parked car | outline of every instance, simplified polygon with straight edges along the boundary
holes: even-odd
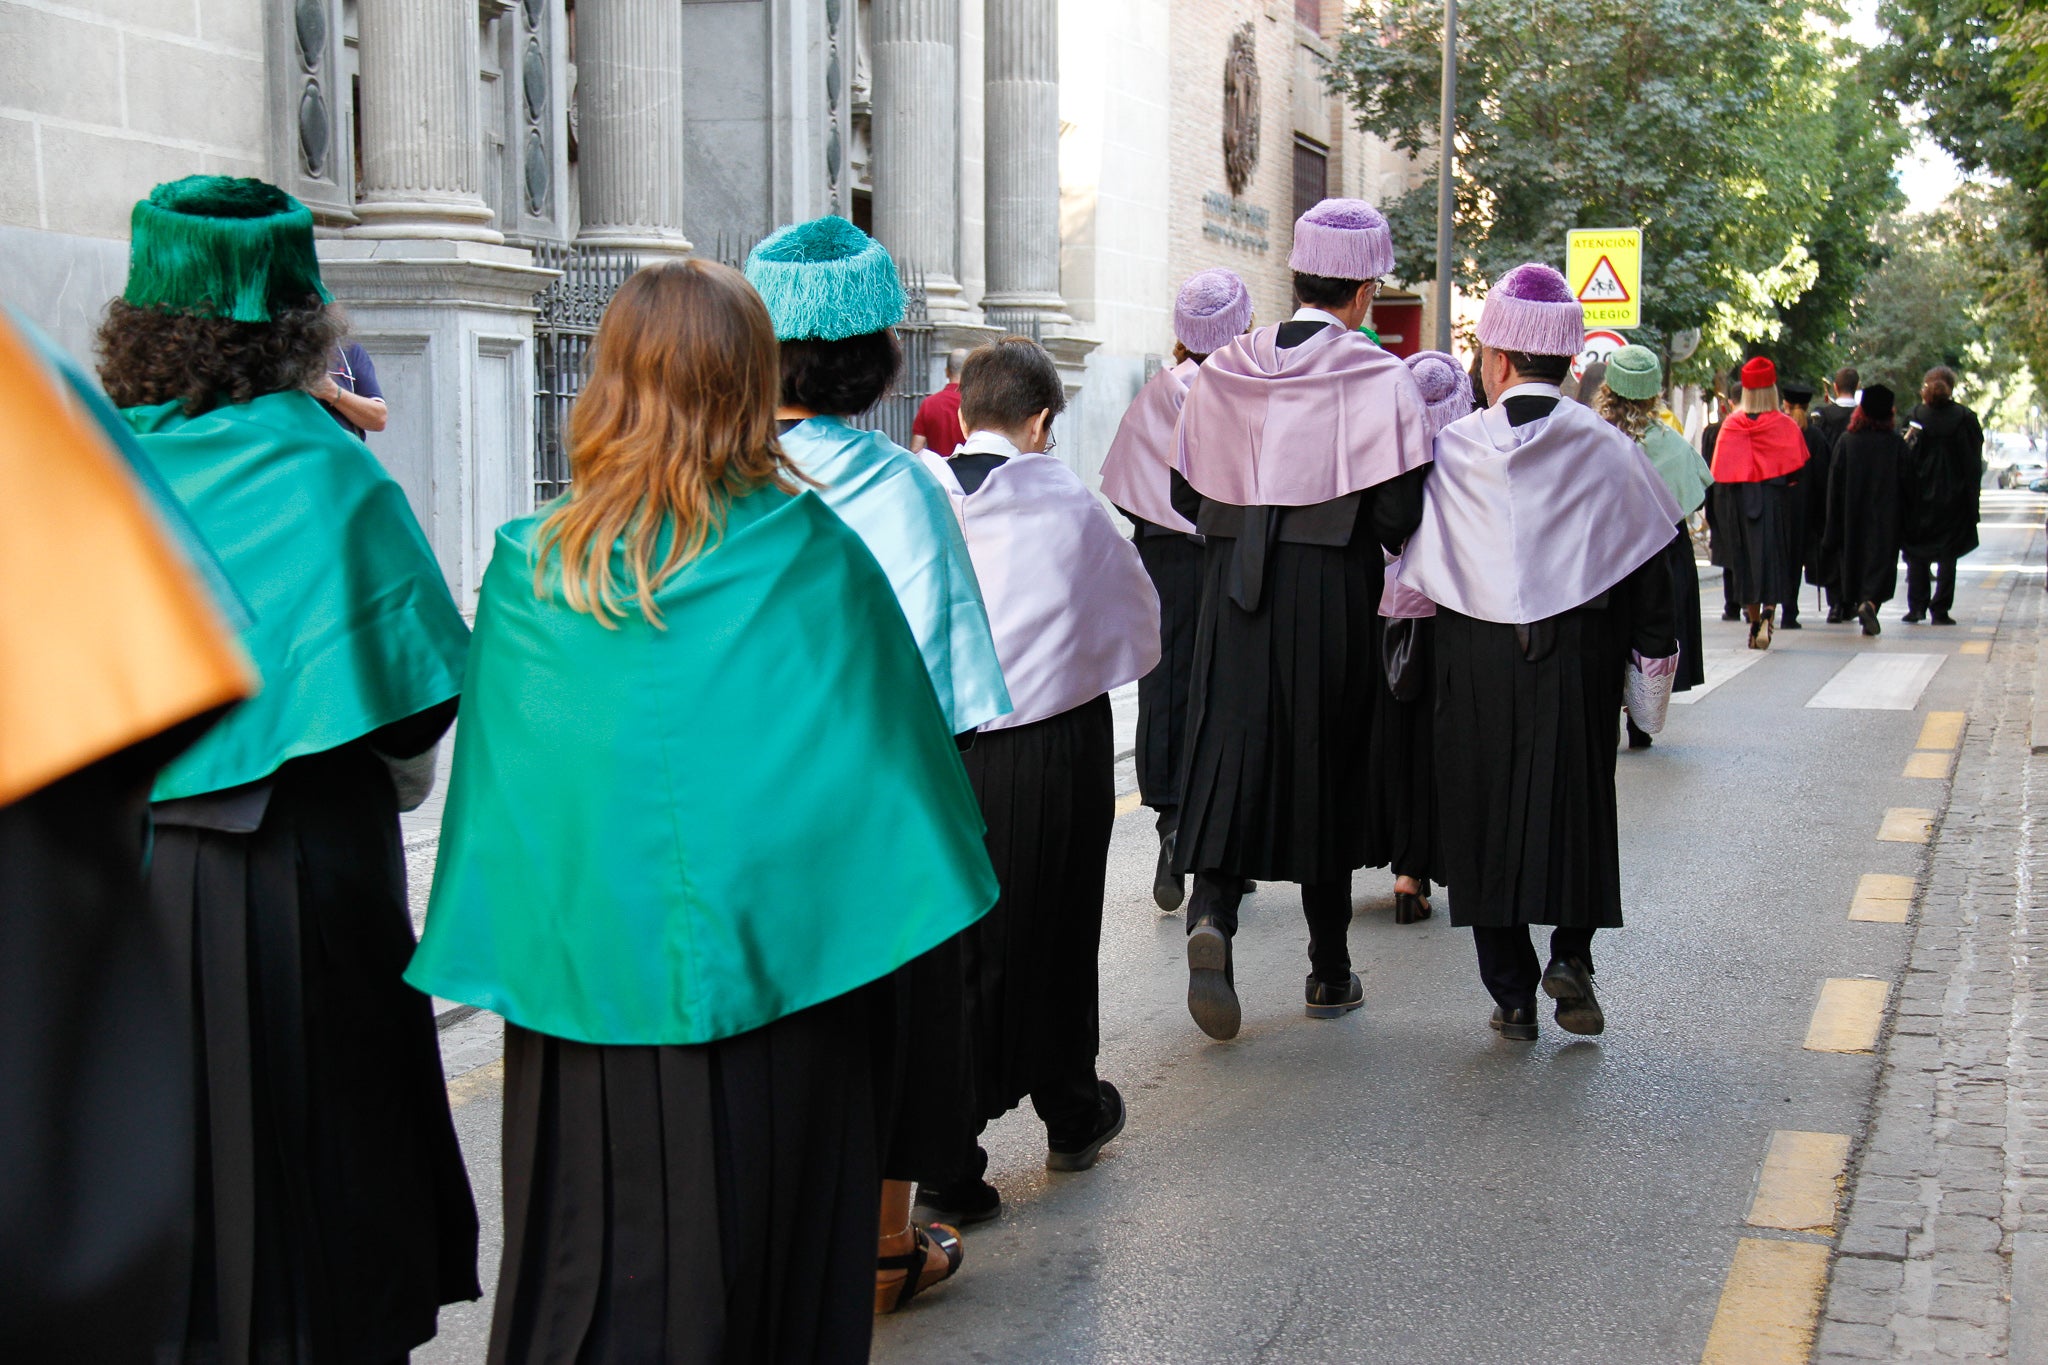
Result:
[[[2048,475],[2048,463],[2034,456],[2023,456],[1999,469],[1995,479],[1999,489],[2031,488],[2035,491],[2043,491],[2036,485]]]

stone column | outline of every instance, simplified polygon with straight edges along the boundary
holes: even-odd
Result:
[[[684,230],[684,167],[686,152],[684,81],[684,16],[680,0],[583,0],[576,8],[581,226],[579,243],[627,251],[639,256],[682,255],[693,247]]]
[[[370,238],[436,238],[501,243],[502,235],[491,227],[493,213],[480,196],[477,23],[476,7],[453,0],[360,0],[362,190],[355,208],[360,221],[350,234]]]
[[[875,232],[906,274],[922,271],[934,322],[973,322],[975,312],[962,298],[958,275],[958,238],[960,221],[958,108],[960,0],[873,0],[871,51],[873,73],[872,172]]]
[[[1014,323],[1035,313],[1043,327],[1070,323],[1060,292],[1060,229],[1058,0],[985,0],[985,153],[987,289],[981,304],[993,323]]]

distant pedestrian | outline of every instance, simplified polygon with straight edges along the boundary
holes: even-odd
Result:
[[[1161,625],[1161,661],[1139,682],[1135,769],[1142,801],[1153,811],[1160,845],[1152,886],[1155,903],[1164,913],[1179,909],[1185,897],[1184,875],[1173,868],[1174,837],[1178,822],[1190,675],[1201,596],[1202,540],[1194,525],[1172,505],[1171,485],[1176,427],[1185,399],[1208,355],[1246,330],[1252,319],[1252,299],[1241,277],[1217,268],[1191,276],[1178,293],[1174,316],[1175,362],[1148,381],[1128,408],[1106,457],[1101,474],[1101,493],[1134,523],[1134,541],[1159,596]]]
[[[1822,442],[1831,452],[1834,444],[1846,430],[1851,416],[1858,405],[1861,384],[1859,373],[1855,367],[1845,366],[1837,370],[1832,378],[1829,397],[1811,414],[1811,424],[1819,429]]]
[[[962,440],[960,413],[959,380],[962,368],[970,353],[967,348],[955,348],[949,352],[945,364],[945,382],[941,389],[929,395],[921,402],[913,423],[910,449],[914,452],[929,450],[942,457],[952,455]]]
[[[1583,311],[1562,274],[1533,262],[1514,268],[1488,291],[1477,329],[1493,406],[1451,424],[1437,437],[1419,526],[1407,542],[1396,582],[1436,604],[1434,649],[1437,814],[1452,924],[1472,927],[1481,976],[1496,1005],[1490,1024],[1507,1040],[1533,1041],[1538,988],[1557,1001],[1557,1022],[1568,1032],[1597,1035],[1606,1021],[1593,989],[1593,932],[1622,925],[1614,720],[1625,700],[1653,732],[1678,663],[1666,553],[1680,509],[1641,449],[1583,405],[1563,401],[1558,387],[1583,342]],[[1549,964],[1541,969],[1529,934],[1532,925],[1552,926]]]
[[[1799,602],[1804,584],[1810,577],[1802,578],[1802,571],[1809,571],[1816,562],[1825,518],[1825,488],[1816,483],[1825,476],[1825,462],[1815,462],[1816,445],[1808,436],[1814,390],[1808,387],[1780,380],[1780,410],[1798,427],[1807,452],[1806,464],[1792,484],[1793,523],[1795,560],[1793,593],[1780,608],[1780,628],[1790,630],[1803,629],[1799,616]]]
[[[1908,625],[1927,619],[1936,625],[1953,625],[1956,561],[1977,548],[1984,435],[1976,414],[1953,398],[1957,377],[1952,369],[1937,367],[1927,371],[1904,437],[1910,453],[1910,490],[1904,513],[1904,550],[1907,572]]]
[[[1829,490],[1826,542],[1828,557],[1836,564],[1840,591],[1867,636],[1880,634],[1878,611],[1896,592],[1901,533],[1901,502],[1912,476],[1910,454],[1896,430],[1893,392],[1883,385],[1873,385],[1861,391],[1858,405],[1836,447]]]
[[[1822,589],[1828,624],[1840,624],[1855,615],[1856,603],[1842,601],[1836,550],[1825,534],[1836,462],[1836,447],[1855,406],[1859,380],[1855,369],[1846,366],[1837,372],[1827,386],[1831,393],[1810,409],[1803,431],[1808,451],[1808,467],[1803,477],[1807,500],[1810,551],[1805,581]],[[1844,390],[1850,395],[1846,403],[1839,397]]]
[[[1086,1171],[1125,1124],[1125,1104],[1116,1087],[1096,1074],[1100,1041],[1098,964],[1108,848],[1115,815],[1115,748],[1108,692],[1150,672],[1159,660],[1159,604],[1140,556],[1078,476],[1051,453],[1053,420],[1066,404],[1062,380],[1050,356],[1029,338],[1009,336],[975,350],[962,369],[961,405],[969,435],[950,461],[928,452],[923,459],[944,487],[964,528],[1016,710],[981,727],[963,757],[987,827],[985,839],[1001,892],[993,911],[964,934],[976,1133],[1028,1096],[1045,1129],[1047,1170]],[[986,1152],[970,1141],[961,1155],[967,1189],[933,1191],[926,1207],[981,1206],[990,1200]]]
[[[1709,558],[1712,564],[1722,568],[1723,622],[1734,622],[1742,619],[1742,603],[1737,599],[1735,578],[1727,566],[1728,537],[1719,529],[1717,500],[1710,495],[1704,507],[1704,518],[1708,532]],[[1739,392],[1739,370],[1729,370],[1724,380],[1717,374],[1715,390],[1707,397],[1707,406],[1713,418],[1701,432],[1701,454],[1711,468],[1720,434],[1735,405],[1725,395]]]
[[[344,340],[334,350],[326,372],[315,382],[310,391],[343,427],[360,440],[367,432],[382,432],[388,423],[388,408],[377,379],[375,368],[367,352],[359,343]]]
[[[1723,566],[1750,626],[1748,643],[1753,650],[1770,648],[1777,606],[1798,594],[1798,528],[1793,486],[1808,461],[1803,432],[1782,412],[1775,365],[1766,357],[1755,357],[1741,368],[1740,410],[1726,420],[1717,438],[1712,463],[1717,536],[1724,540]]]

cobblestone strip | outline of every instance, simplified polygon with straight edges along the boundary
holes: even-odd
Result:
[[[2036,760],[2030,746],[2033,677],[2043,595],[2026,579],[2008,599],[1994,651],[1973,703],[1946,810],[1933,842],[1869,1128],[1855,1171],[1814,1360],[2008,1360],[2016,1320],[2047,1287],[2015,1289],[2011,1268],[2016,1236],[2048,1232],[2048,983],[2037,982],[2030,963],[2037,952],[2048,961],[2048,917],[2032,906],[2034,886],[2048,887],[2048,849],[2036,828],[2048,791],[2048,756]]]

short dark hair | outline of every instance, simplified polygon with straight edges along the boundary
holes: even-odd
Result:
[[[1573,357],[1548,355],[1501,349],[1500,352],[1519,376],[1526,381],[1561,384],[1569,374]]]
[[[960,411],[965,427],[1015,431],[1044,409],[1056,415],[1065,408],[1065,389],[1053,360],[1037,342],[1020,335],[1007,335],[975,350],[964,364],[960,378]]]
[[[1860,375],[1855,367],[1845,366],[1836,372],[1833,379],[1836,395],[1854,395],[1860,388]]]
[[[883,330],[838,340],[800,339],[780,342],[781,397],[784,404],[831,416],[853,416],[870,409],[886,394],[901,368],[902,350],[892,330]]]
[[[1297,303],[1304,307],[1333,308],[1346,306],[1352,302],[1360,289],[1372,282],[1295,272],[1293,279],[1293,292]]]

